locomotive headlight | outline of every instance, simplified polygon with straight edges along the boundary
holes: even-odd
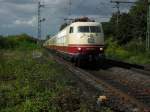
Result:
[[[82,50],[79,46],[78,50],[81,51]]]
[[[100,51],[103,51],[105,49],[101,48],[100,47]]]

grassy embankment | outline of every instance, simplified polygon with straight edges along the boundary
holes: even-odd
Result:
[[[53,59],[49,59],[49,58],[40,54],[44,52],[43,51],[42,49],[38,47],[35,43],[24,41],[23,44],[17,42],[17,45],[10,43],[12,44],[11,48],[7,48],[5,45],[6,48],[0,49],[0,112],[67,112],[65,111],[72,112],[76,110],[77,110],[81,112],[86,112],[91,111],[90,106],[93,105],[88,103],[88,102],[83,96],[81,92],[75,85],[76,85],[73,79],[72,74],[63,67],[56,63]],[[36,57],[33,53],[33,51],[39,53],[40,57]],[[108,108],[108,110],[102,109],[101,112],[110,112]],[[12,46],[17,46],[15,47]]]
[[[0,111],[13,112],[33,112],[48,111],[53,112],[62,110],[63,111],[66,107],[66,110],[72,110],[70,109],[80,108],[78,102],[79,104],[80,100],[78,97],[75,97],[79,95],[74,96],[75,94],[71,89],[71,87],[69,87],[70,83],[69,79],[70,73],[66,71],[63,67],[60,66],[52,60],[47,60],[46,58],[42,57],[38,59],[32,57],[32,52],[30,51],[24,51],[26,52],[18,51],[5,51],[5,53],[1,52],[0,63],[1,61],[0,68],[0,91],[1,95],[0,102]],[[62,106],[65,104],[66,102],[66,106]],[[64,97],[68,97],[68,99],[66,98]]]
[[[133,40],[129,43],[125,45],[120,46],[120,44],[119,46],[115,40],[114,42],[111,38],[107,40],[106,41],[107,47],[106,51],[106,55],[107,57],[119,60],[121,60],[132,63],[141,64],[150,64],[150,52],[146,51],[145,50],[145,44],[143,43],[138,42],[140,41],[134,40]]]

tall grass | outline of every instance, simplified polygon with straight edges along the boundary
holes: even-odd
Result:
[[[0,66],[0,111],[3,112],[38,112],[43,111],[54,112],[59,110],[61,111],[62,110],[59,105],[59,104],[63,98],[61,94],[62,93],[66,90],[70,91],[71,92],[70,97],[72,94],[72,90],[68,90],[68,86],[70,82],[70,73],[53,61],[52,60],[48,60],[44,57],[37,59],[32,56],[32,52],[30,51],[23,52],[19,51],[8,51],[2,52],[1,50],[0,61],[1,61]]]

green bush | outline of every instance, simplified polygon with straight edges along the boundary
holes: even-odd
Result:
[[[36,44],[36,42],[37,40],[32,37],[29,36],[25,34],[20,34],[22,35],[8,36],[6,37],[0,36],[0,49],[18,49],[16,48],[23,49],[23,48],[26,49],[34,49],[38,47]]]
[[[112,40],[111,38],[106,41],[107,45],[107,47],[106,52],[105,52],[107,57],[113,58],[116,59],[121,59],[119,60],[124,59],[125,59],[129,58],[130,54],[130,53],[117,44],[117,42]]]
[[[126,61],[131,63],[144,64],[149,64],[150,62],[150,52],[148,52],[145,50],[145,46],[144,42],[140,42],[139,40],[133,40],[127,44],[123,46],[121,46],[116,42],[118,41],[113,41],[112,38],[108,38],[110,39],[106,40],[106,43],[107,47],[106,52],[105,52],[107,57],[110,58],[116,59],[119,60]]]

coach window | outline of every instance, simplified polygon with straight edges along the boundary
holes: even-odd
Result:
[[[70,27],[70,29],[69,33],[73,33],[74,28],[72,27]]]

